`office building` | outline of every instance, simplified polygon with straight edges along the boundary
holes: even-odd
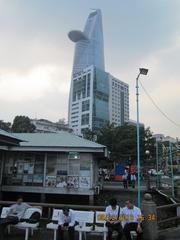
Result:
[[[95,66],[100,69],[103,70],[105,69],[104,64],[104,45],[103,36],[102,19],[101,12],[100,10],[96,10],[89,14],[88,18],[85,25],[84,31],[74,30],[70,31],[68,35],[70,39],[71,40],[76,43],[75,46],[75,52],[74,57],[73,70],[72,75],[81,71],[85,68],[91,65]]]
[[[83,32],[75,30],[71,31],[68,35],[71,40],[75,43],[75,51],[69,99],[69,111],[68,115],[69,127],[78,135],[82,135],[83,130],[88,128],[96,132],[108,123],[114,123],[117,125],[122,125],[129,120],[129,88],[127,84],[113,77],[112,75],[105,71],[104,62],[104,48],[101,10],[95,10],[89,15]]]
[[[113,123],[116,125],[123,125],[129,118],[129,89],[127,84],[119,80],[108,73],[93,66],[91,66],[86,68],[80,72],[74,75],[73,79],[72,96],[72,100],[69,111],[69,124],[71,129],[78,135],[82,135],[84,129],[88,128],[94,131],[97,131],[107,124],[109,123]]]
[[[109,115],[110,119],[109,118],[110,123],[114,123],[116,125],[123,125],[124,123],[129,121],[129,88],[128,84],[125,83],[109,74],[110,95],[109,104],[109,111],[110,111]]]
[[[46,119],[31,119],[31,123],[36,127],[35,132],[40,133],[57,133],[61,131],[73,132],[72,131],[72,129],[70,129],[67,123],[65,123],[64,119],[61,119],[57,122],[53,122]]]

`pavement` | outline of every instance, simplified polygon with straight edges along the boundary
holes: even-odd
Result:
[[[160,232],[158,240],[180,240],[180,227],[176,227],[178,228],[174,228],[166,230]],[[33,237],[29,237],[29,240],[53,240],[53,231],[46,230],[44,227],[42,227],[37,231],[35,232]],[[12,230],[11,234],[8,236],[6,236],[4,240],[24,240],[25,238],[24,232],[21,230]],[[102,235],[98,236],[93,234],[88,234],[87,237],[88,240],[103,240]],[[76,235],[75,240],[78,240],[78,233],[76,233]],[[64,240],[68,240],[67,236],[66,235]]]
[[[131,192],[137,192],[137,182],[135,188],[133,188],[130,186],[126,189],[125,190],[122,182],[105,182],[103,185],[103,190],[106,191],[116,191]],[[142,184],[141,182],[141,191],[144,192],[147,190],[147,184]]]
[[[180,226],[176,228],[166,229],[168,230],[163,230],[163,231],[159,233],[159,239],[157,240],[180,240]]]

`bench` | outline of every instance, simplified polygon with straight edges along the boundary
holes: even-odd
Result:
[[[108,228],[107,230],[106,223],[106,213],[102,211],[96,211],[95,213],[91,211],[74,211],[75,215],[75,221],[79,222],[77,223],[79,224],[75,226],[75,232],[76,230],[79,234],[79,240],[82,240],[83,233],[86,240],[86,233],[98,234],[102,234],[103,236],[103,240],[106,240],[107,238]],[[53,209],[52,222],[48,223],[46,228],[54,231],[53,239],[56,240],[57,238],[58,223],[59,215],[62,214],[62,210],[58,209]],[[131,235],[131,239],[134,240],[137,238],[137,234],[135,231],[131,231],[130,233]],[[118,232],[114,232],[113,234],[115,238],[117,233]],[[123,220],[122,222],[122,226],[123,228],[125,223]],[[90,225],[92,226],[87,226]],[[93,226],[94,224],[94,228]]]
[[[95,221],[96,226],[95,228],[95,232],[99,233],[99,232],[103,234],[103,239],[106,240],[107,236],[108,229],[107,228],[105,224],[106,224],[106,213],[102,211],[96,211],[96,223]],[[135,231],[131,231],[130,233],[131,237],[132,240],[136,240],[137,238],[137,233]],[[116,237],[117,233],[118,232],[114,232],[112,237]],[[121,222],[123,228],[125,224],[125,223],[125,221],[124,221]],[[100,224],[102,224],[102,226],[97,226]]]
[[[131,238],[131,240],[136,240],[137,239],[137,235],[136,231],[132,231],[130,232]]]
[[[41,216],[42,214],[42,209],[39,207],[31,207],[26,210],[22,219],[25,221],[21,222],[20,222],[14,225],[9,225],[8,228],[8,233],[10,233],[10,228],[13,227],[20,229],[25,230],[25,240],[28,240],[29,234],[29,230],[31,230],[31,234],[33,235],[33,231],[37,229],[39,225],[39,222],[35,223],[27,223],[26,220],[28,220],[34,212],[39,212]],[[10,210],[10,207],[3,207],[2,210],[1,214],[1,218],[6,218]]]
[[[82,236],[84,233],[85,240],[86,238],[86,234],[92,232],[92,228],[94,223],[94,212],[92,211],[75,211],[75,222],[76,220],[79,224],[75,227],[76,232],[77,230],[79,234],[79,240],[82,240]],[[90,226],[87,225],[92,225]]]
[[[102,211],[96,211],[95,226],[95,232],[100,233],[104,234],[103,235],[103,239],[106,240],[107,236],[108,230],[106,226],[106,213]]]
[[[78,225],[75,226],[75,231],[78,231],[79,235],[79,240],[82,240],[82,235],[84,234],[86,238],[86,233],[91,232],[92,230],[92,226],[86,226],[89,224],[93,224],[94,222],[94,212],[84,211],[74,211],[75,215],[75,221],[78,222]],[[62,210],[58,209],[53,209],[52,222],[48,223],[46,226],[47,229],[55,231],[54,232],[53,239],[56,240],[57,236],[58,224],[59,215],[62,214]]]
[[[48,223],[46,226],[47,229],[55,231],[54,232],[54,236],[53,234],[54,238],[52,239],[56,240],[57,238],[58,222],[58,220],[61,213],[62,215],[62,210],[58,209],[53,209],[52,222]]]

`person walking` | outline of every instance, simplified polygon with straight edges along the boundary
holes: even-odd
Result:
[[[124,189],[127,189],[128,187],[128,171],[125,169],[123,177],[123,183]]]
[[[131,173],[131,180],[132,188],[135,188],[136,178],[136,177],[135,173]]]

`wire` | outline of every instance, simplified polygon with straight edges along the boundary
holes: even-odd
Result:
[[[180,128],[180,124],[177,123],[173,120],[165,113],[164,113],[156,103],[148,92],[143,85],[139,79],[139,81],[141,86],[145,93],[152,103],[164,117],[169,121],[176,126]]]

